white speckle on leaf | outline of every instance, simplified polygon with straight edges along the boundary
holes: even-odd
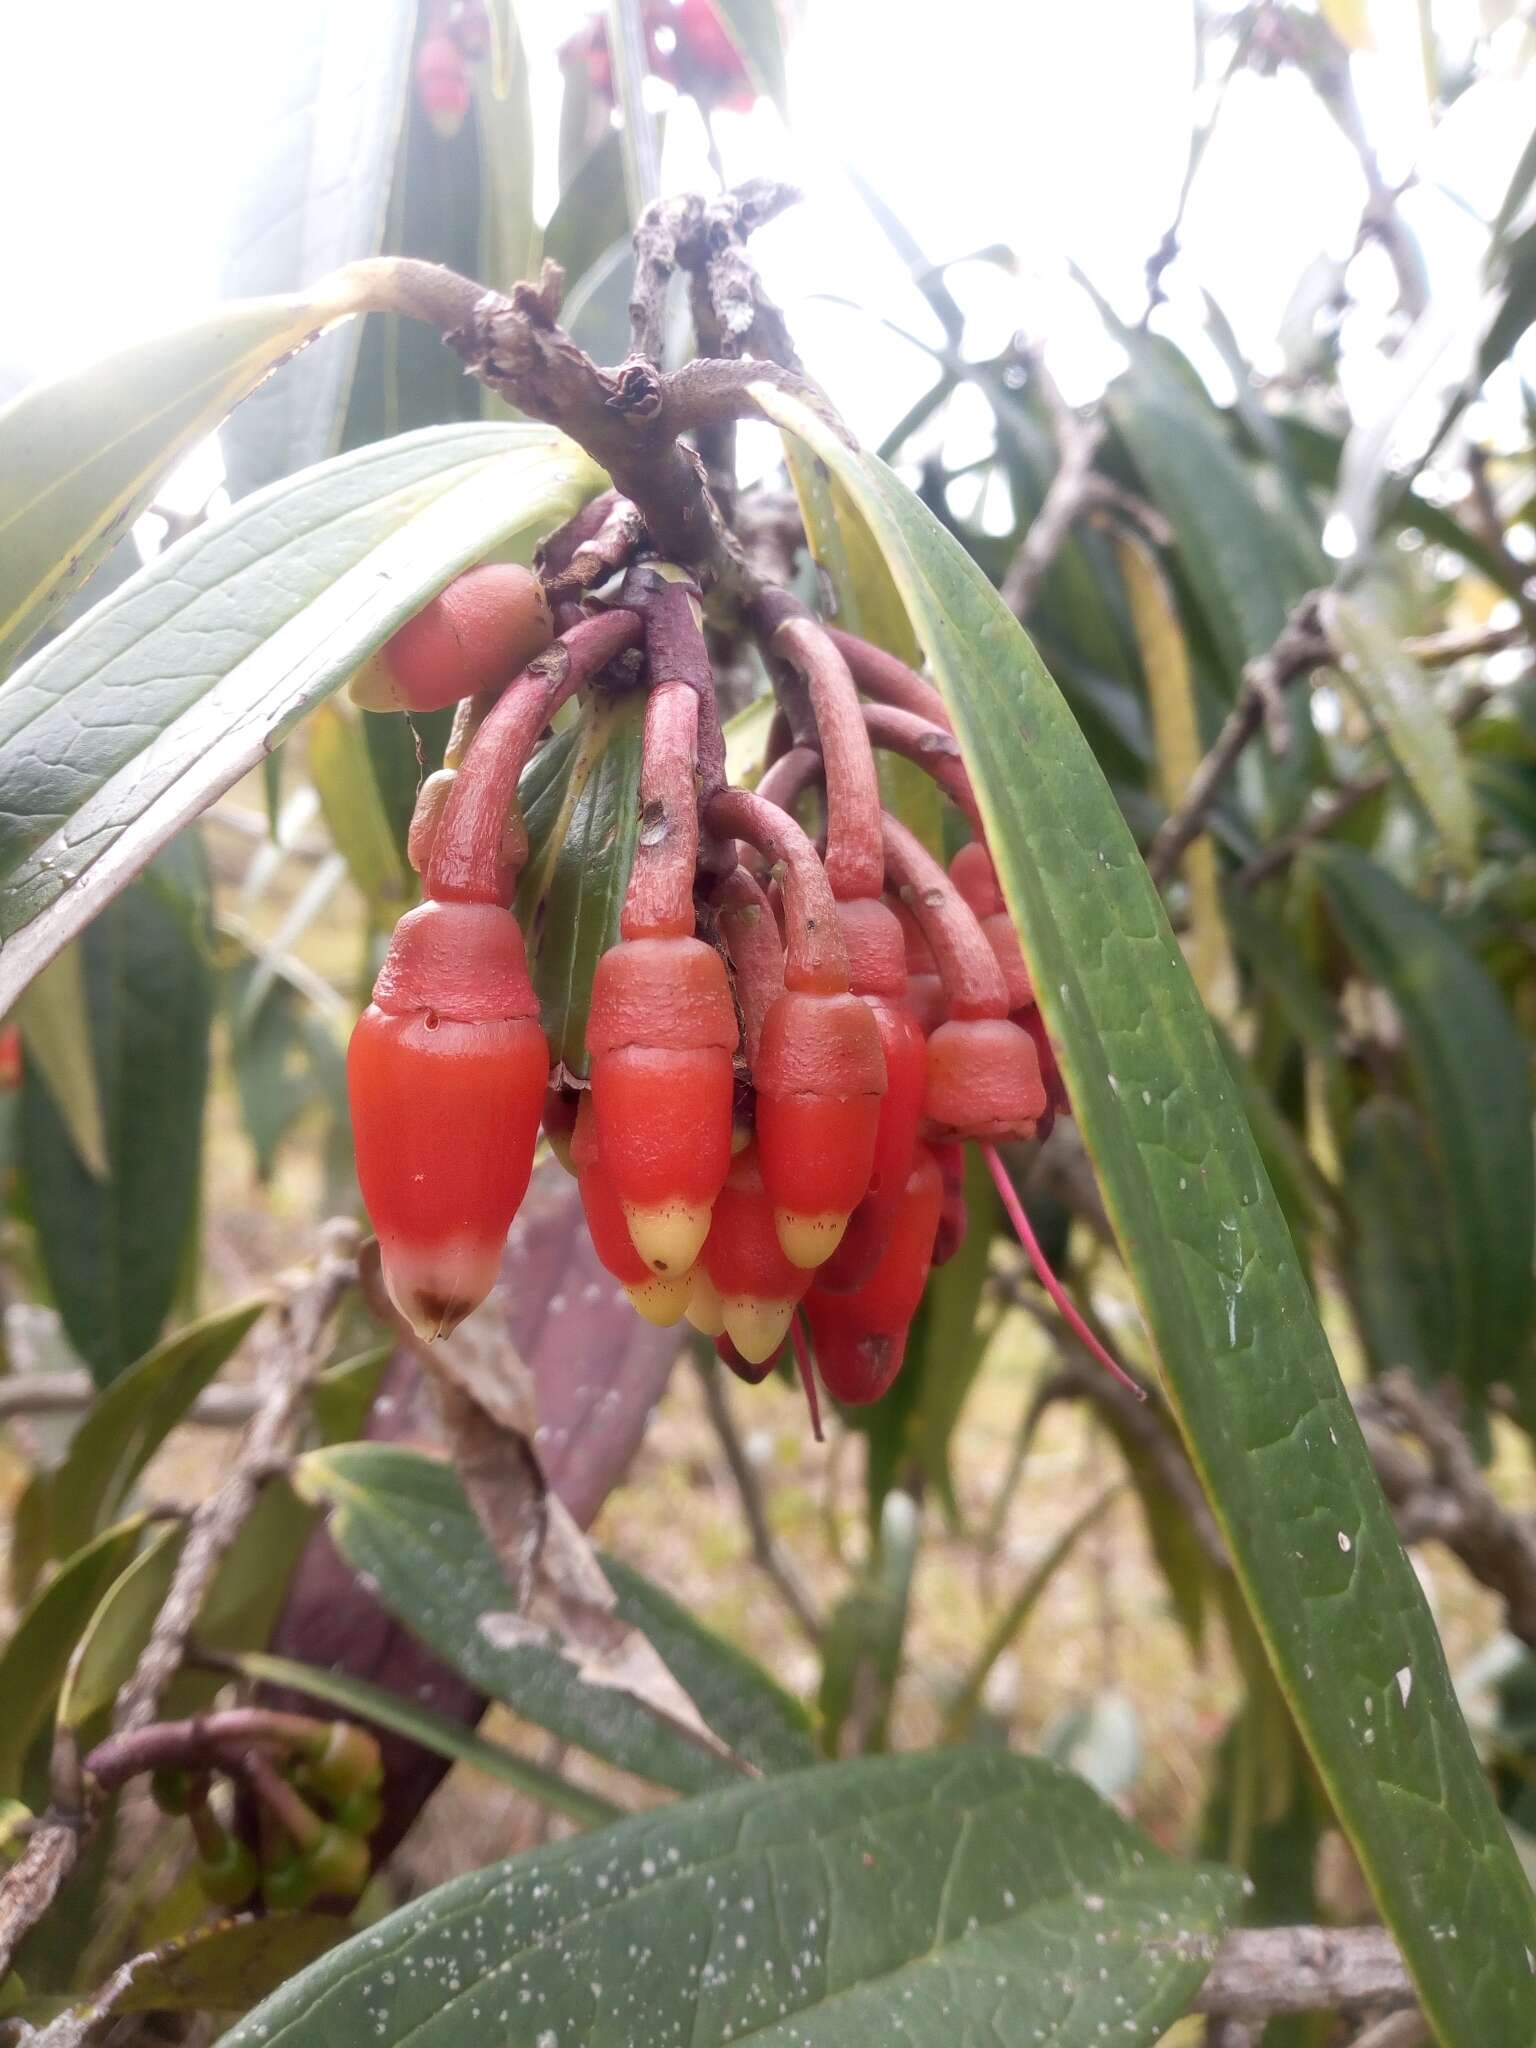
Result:
[[[1398,1670],[1395,1675],[1402,1703],[1406,1707],[1409,1701],[1413,1685],[1413,1675],[1411,1667],[1405,1665]]]
[[[1346,1532],[1340,1530],[1337,1537],[1338,1545],[1341,1552],[1348,1554],[1352,1549],[1352,1542]]]

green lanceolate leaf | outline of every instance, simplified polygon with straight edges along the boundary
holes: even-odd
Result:
[[[613,1558],[604,1558],[602,1567],[615,1593],[621,1617],[647,1637],[707,1723],[740,1757],[766,1773],[800,1768],[814,1760],[808,1711],[747,1654],[710,1630],[654,1583]]]
[[[336,1944],[345,1930],[345,1921],[331,1914],[295,1912],[223,1921],[161,1945],[129,1963],[97,2000],[76,2012],[92,2031],[115,2015],[154,2012],[236,2013],[244,2010]],[[89,2038],[86,2031],[70,2039]]]
[[[1437,1163],[1429,1150],[1421,1119],[1409,1104],[1382,1094],[1365,1103],[1353,1119],[1345,1152],[1346,1188],[1351,1228],[1349,1273],[1352,1294],[1373,1365],[1379,1372],[1406,1365],[1424,1385],[1432,1385],[1452,1371],[1456,1353],[1455,1272],[1445,1230],[1445,1196]]]
[[[1536,1905],[1489,1795],[1452,1691],[1440,1639],[1386,1507],[1292,1245],[1163,908],[1097,766],[1028,640],[968,557],[885,467],[847,445],[807,407],[760,385],[754,395],[774,423],[797,430],[844,478],[884,548],[946,699],[987,821],[989,840],[1117,1235],[1156,1343],[1170,1400],[1232,1552],[1246,1598],[1303,1735],[1443,2040],[1460,2048],[1523,2035],[1536,1995]],[[1528,1117],[1501,1112],[1525,1137]]]
[[[457,572],[496,549],[524,552],[601,486],[601,475],[573,445],[544,428],[474,424],[425,432],[340,458],[262,492],[168,550],[16,673],[0,700],[0,1010],[187,821],[252,768],[394,630]]]
[[[639,830],[638,780],[643,704],[638,697],[615,704],[599,701],[587,706],[576,734],[565,781],[552,783],[547,797],[528,817],[530,849],[518,906],[530,918],[540,902],[531,969],[552,1058],[580,1077],[588,1071],[585,1034],[592,978],[598,957],[619,938],[619,921]]]
[[[67,948],[27,987],[15,1008],[14,1019],[21,1032],[27,1059],[39,1070],[81,1162],[100,1179],[108,1171],[101,1102],[90,1041],[88,1008],[85,997],[83,955],[78,948]]]
[[[372,910],[389,918],[397,916],[414,895],[414,885],[382,793],[360,715],[334,700],[321,705],[312,718],[308,735],[308,765],[328,829],[352,879]]]
[[[179,1560],[186,1533],[184,1524],[170,1523],[154,1530],[133,1562],[109,1588],[72,1653],[57,1706],[58,1726],[78,1731],[98,1712],[110,1705],[133,1670],[153,1628]]]
[[[156,485],[182,452],[211,431],[281,358],[355,308],[357,298],[345,273],[338,273],[305,293],[230,303],[171,334],[154,337],[52,382],[34,385],[0,412],[0,673],[150,501]]]
[[[90,1408],[55,1476],[52,1524],[55,1553],[68,1554],[81,1547],[122,1510],[132,1486],[163,1441],[234,1352],[268,1302],[262,1297],[221,1310],[179,1331],[124,1371]]]
[[[1132,369],[1111,391],[1111,413],[1153,500],[1174,527],[1182,570],[1197,600],[1231,687],[1244,661],[1265,651],[1279,633],[1289,604],[1301,596],[1309,578],[1292,562],[1228,442],[1214,407],[1166,356],[1167,343],[1121,333],[1132,355]]]
[[[81,1159],[46,1083],[26,1064],[22,1092],[22,1159],[45,1270],[71,1341],[101,1384],[111,1380],[154,1344],[171,1307],[197,1216],[213,993],[207,956],[159,885],[165,863],[116,902],[85,936],[83,981],[93,1063],[103,1112],[109,1173],[99,1179]]]
[[[686,1793],[735,1778],[729,1764],[626,1692],[585,1678],[577,1661],[562,1654],[556,1638],[508,1644],[493,1622],[512,1608],[513,1596],[450,1468],[419,1454],[372,1444],[307,1453],[298,1466],[295,1483],[304,1498],[331,1506],[330,1534],[353,1569],[370,1577],[376,1597],[400,1622],[462,1676],[525,1719],[638,1776]]]
[[[769,2048],[846,2048],[883,2039],[936,2048],[975,2038],[1009,2048],[1151,2047],[1199,1987],[1236,1889],[1226,1874],[1175,1865],[1078,1782],[1036,1759],[977,1754],[903,1756],[821,1768],[715,1794],[472,1874],[391,1916],[285,1986],[226,2037],[226,2048],[345,2048],[411,2041],[419,2048],[534,2048],[538,2042],[613,2048],[678,2039],[705,2048],[750,2038]]]
[[[621,1809],[455,1721],[345,1671],[324,1669],[266,1652],[243,1652],[228,1661],[251,1680],[300,1692],[355,1719],[364,1720],[417,1743],[443,1757],[479,1771],[584,1826],[603,1825],[619,1816]]]
[[[132,1561],[146,1522],[139,1516],[104,1532],[67,1561],[23,1615],[0,1656],[0,1694],[6,1709],[0,1720],[0,1798],[17,1793],[29,1748],[53,1706],[75,1646],[107,1592]]]
[[[1367,601],[1330,591],[1324,598],[1324,617],[1329,634],[1342,656],[1342,670],[1408,783],[1440,833],[1452,861],[1465,872],[1473,866],[1476,849],[1476,810],[1453,730],[1435,699],[1430,681],[1419,664],[1404,652],[1400,637],[1375,614]]]
[[[1397,1006],[1434,1155],[1439,1163],[1447,1206],[1443,1218],[1455,1274],[1456,1336],[1453,1370],[1466,1387],[1480,1390],[1501,1379],[1515,1387],[1528,1415],[1536,1402],[1529,1352],[1535,1297],[1530,1246],[1536,1223],[1536,1178],[1531,1139],[1532,1102],[1524,1044],[1495,984],[1434,911],[1411,897],[1386,873],[1353,848],[1331,847],[1312,856],[1344,938],[1368,974],[1386,990]]]

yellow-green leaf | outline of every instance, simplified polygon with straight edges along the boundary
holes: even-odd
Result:
[[[22,1036],[27,1059],[44,1080],[81,1162],[98,1180],[106,1177],[108,1166],[101,1100],[90,1037],[82,954],[72,946],[59,955],[24,991],[12,1014]]]

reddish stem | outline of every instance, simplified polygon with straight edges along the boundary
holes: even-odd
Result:
[[[819,1396],[801,1313],[797,1312],[792,1322],[791,1331],[798,1371],[807,1401],[815,1441],[819,1444],[825,1441],[819,1404]]]
[[[795,991],[842,994],[848,991],[848,963],[835,901],[814,845],[793,819],[756,793],[728,788],[711,799],[707,815],[711,829],[754,846],[771,864],[784,868],[786,944],[786,986]]]
[[[827,634],[844,658],[858,686],[868,696],[945,728],[950,726],[949,712],[939,691],[897,658],[841,629],[827,627]]]
[[[716,885],[714,896],[721,930],[734,972],[734,984],[742,1015],[744,1040],[750,1067],[756,1067],[764,1016],[784,988],[784,953],[773,911],[765,892],[747,869],[739,865]]]
[[[317,1814],[291,1785],[277,1773],[260,1753],[251,1754],[246,1760],[244,1774],[253,1792],[270,1814],[278,1821],[302,1852],[314,1844],[324,1825]]]
[[[809,747],[792,747],[767,767],[758,784],[758,794],[784,811],[792,813],[806,790],[821,779],[823,766],[821,754]]]
[[[326,1724],[312,1718],[257,1708],[239,1708],[171,1722],[156,1723],[134,1733],[108,1737],[86,1756],[83,1767],[104,1791],[113,1791],[138,1775],[160,1769],[228,1767],[231,1756],[258,1744],[301,1753],[324,1736]]]
[[[460,769],[434,839],[426,880],[426,895],[437,900],[511,905],[525,849],[520,820],[513,826],[517,785],[532,750],[559,705],[619,653],[639,640],[642,622],[635,613],[618,609],[581,620],[527,667],[484,718]]]
[[[1147,1398],[1146,1388],[1127,1374],[1089,1328],[1050,1265],[997,1150],[991,1143],[983,1143],[980,1148],[1010,1221],[1045,1290],[1076,1337],[1111,1375],[1143,1401]]]
[[[957,740],[949,730],[903,710],[884,704],[865,704],[862,709],[865,726],[873,746],[908,759],[930,776],[944,795],[964,813],[979,838],[985,836],[976,799]]]
[[[771,593],[772,604],[763,603],[766,652],[791,667],[808,689],[825,769],[827,792],[827,849],[825,865],[835,898],[844,901],[880,895],[885,877],[880,834],[880,792],[871,743],[863,721],[856,685],[845,659],[820,623],[779,593]]]
[[[693,886],[699,847],[699,820],[696,772],[700,699],[687,681],[665,681],[650,691],[646,706],[641,762],[639,835],[619,927],[624,939],[692,936],[695,929]]]
[[[888,871],[929,942],[944,989],[950,1016],[955,1019],[1004,1018],[1008,1013],[1007,987],[995,953],[982,927],[942,867],[910,831],[888,815],[882,821]]]

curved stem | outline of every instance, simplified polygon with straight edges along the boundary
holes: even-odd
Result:
[[[690,682],[673,680],[652,688],[647,701],[642,746],[639,832],[620,924],[622,938],[693,936],[695,928],[693,885],[699,850],[699,816],[696,777],[700,700]]]
[[[848,964],[834,897],[813,844],[793,819],[756,793],[729,788],[716,795],[708,805],[707,820],[712,830],[753,845],[771,864],[783,867],[786,920],[786,986],[795,991],[841,994],[848,990]]]
[[[426,878],[426,894],[436,900],[511,904],[525,849],[520,821],[510,833],[519,779],[536,742],[558,706],[616,655],[639,640],[642,622],[634,612],[614,610],[581,621],[529,665],[487,714],[469,749],[437,828]]]
[[[742,1014],[744,1040],[750,1068],[756,1066],[763,1022],[770,1004],[784,990],[784,951],[770,902],[758,882],[747,869],[739,865],[717,883],[714,894],[720,928],[732,966],[736,993]]]
[[[1008,1217],[1047,1294],[1058,1309],[1074,1335],[1107,1371],[1142,1402],[1147,1398],[1146,1389],[1124,1371],[1090,1329],[1050,1265],[997,1150],[987,1142],[980,1148]]]
[[[797,1310],[790,1327],[798,1372],[806,1399],[815,1443],[824,1443],[824,1436],[817,1385],[811,1359],[809,1343],[805,1332],[803,1311]]]
[[[888,815],[882,820],[888,872],[921,928],[933,952],[952,1019],[1002,1018],[1009,1014],[1006,985],[994,951],[979,922],[942,867],[910,831]]]
[[[951,732],[902,709],[881,703],[863,705],[863,720],[873,746],[900,755],[921,768],[968,819],[978,836],[985,837],[974,793],[957,741]]]
[[[791,747],[769,766],[758,783],[758,794],[784,811],[792,813],[803,793],[821,780],[823,769],[822,757],[815,749],[808,747]]]
[[[827,635],[843,656],[859,688],[874,699],[948,729],[950,723],[948,711],[940,692],[897,658],[863,640],[838,628],[826,627]]]
[[[846,660],[821,624],[782,592],[768,592],[755,608],[767,655],[791,667],[808,691],[825,768],[827,791],[827,873],[835,898],[846,901],[879,895],[883,887],[884,865],[880,834],[880,792],[871,743],[862,718],[857,688]]]

